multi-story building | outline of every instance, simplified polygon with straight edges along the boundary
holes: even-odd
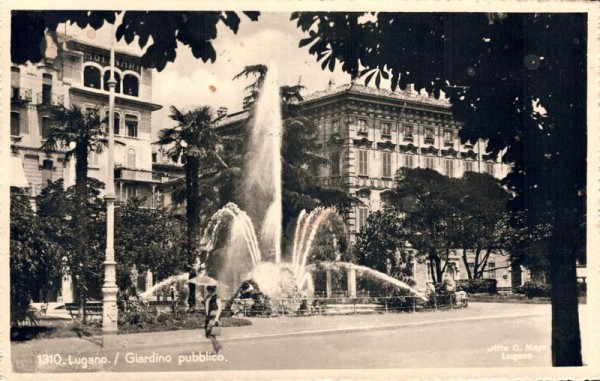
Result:
[[[70,37],[61,36],[62,44],[61,49],[50,47],[46,50],[46,58],[39,64],[13,65],[11,69],[11,139],[14,151],[21,161],[31,194],[35,196],[49,182],[63,177],[66,186],[74,184],[74,165],[64,161],[64,154],[59,152],[48,155],[40,149],[50,130],[52,123],[50,116],[53,108],[77,105],[85,111],[95,109],[103,116],[108,115],[108,88],[110,53],[106,47],[98,46]],[[115,103],[115,138],[118,143],[115,147],[115,185],[118,202],[124,202],[131,196],[146,197],[148,206],[156,206],[156,186],[164,180],[161,174],[152,172],[151,118],[152,112],[163,107],[152,102],[152,70],[141,68],[139,55],[117,51],[115,63],[115,77],[117,81]],[[89,159],[89,176],[105,182],[107,177],[107,150],[100,154],[91,153]]]
[[[66,186],[74,185],[74,159],[65,162],[64,152],[46,154],[41,148],[52,126],[51,111],[56,108],[77,105],[83,110],[95,109],[103,116],[108,116],[108,80],[110,76],[110,53],[108,48],[65,36],[59,36],[61,43],[60,48],[50,45],[45,52],[45,59],[37,64],[13,65],[11,69],[11,110],[10,131],[13,154],[12,175],[19,186],[27,186],[32,197],[36,197],[47,182],[63,178]],[[163,106],[152,102],[152,71],[141,66],[139,55],[117,50],[115,58],[115,77],[117,81],[115,99],[115,140],[120,143],[115,145],[115,186],[117,202],[125,202],[133,196],[145,198],[147,207],[156,207],[160,202],[159,185],[170,180],[167,173],[153,171],[151,127],[152,113]],[[69,276],[55,280],[46,300],[69,302],[73,300],[72,287]],[[100,153],[90,153],[88,176],[107,182],[107,152]]]
[[[485,172],[501,179],[510,171],[510,166],[502,162],[502,157],[487,154],[485,141],[461,143],[458,133],[463,124],[452,116],[449,102],[418,94],[410,90],[393,92],[352,83],[309,94],[302,102],[304,112],[318,125],[317,148],[323,156],[329,159],[329,164],[321,168],[315,177],[321,186],[338,188],[360,199],[362,204],[354,208],[347,217],[350,240],[354,241],[357,233],[365,224],[370,213],[381,208],[385,200],[385,193],[395,188],[395,172],[401,167],[416,168],[429,168],[451,177],[461,177],[466,171]],[[489,261],[486,276],[496,278],[500,287],[510,287],[512,282],[522,283],[520,274],[513,274],[507,256],[495,255]],[[217,127],[220,132],[226,134],[242,127],[249,114],[246,110],[218,120]],[[467,278],[467,273],[462,259],[457,252],[450,257],[449,274],[456,279]],[[431,278],[428,267],[422,264],[415,264],[414,277],[418,284],[425,285]],[[467,263],[472,266],[473,257],[469,255]]]

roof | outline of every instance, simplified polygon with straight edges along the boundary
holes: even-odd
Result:
[[[365,86],[354,83],[348,83],[343,85],[325,90],[314,92],[304,97],[300,103],[308,103],[345,93],[351,94],[368,95],[420,104],[436,106],[449,109],[451,105],[447,99],[437,99],[406,90],[402,91],[393,91]],[[232,114],[230,114],[222,118],[216,120],[214,127],[221,127],[233,124],[237,122],[246,120],[250,114],[248,110],[243,110]]]
[[[354,83],[349,83],[337,87],[315,92],[304,97],[303,103],[311,102],[344,93],[377,96],[385,98],[429,105],[447,108],[450,108],[451,104],[447,100],[424,96],[417,93],[405,90],[403,91],[393,91],[365,86]]]
[[[214,124],[214,127],[219,127],[231,124],[240,121],[246,120],[250,115],[249,110],[242,110],[244,111],[237,112],[233,114],[230,114],[222,118],[217,119]]]

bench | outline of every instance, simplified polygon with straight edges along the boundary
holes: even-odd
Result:
[[[86,305],[86,312],[85,310],[87,316],[102,316],[103,310],[103,302],[87,302]],[[65,303],[65,307],[69,313],[72,318],[76,318],[78,314],[79,310],[79,303]]]

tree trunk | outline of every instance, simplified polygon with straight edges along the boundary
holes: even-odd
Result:
[[[550,248],[550,272],[552,315],[552,360],[553,366],[582,366],[580,327],[578,309],[576,265],[576,251],[564,239],[578,222],[575,218],[569,218],[571,213],[565,212],[557,216],[553,231]]]
[[[76,175],[75,183],[78,189],[85,189],[87,183],[88,165],[88,145],[84,143],[78,143],[78,144],[75,150],[75,177]]]
[[[463,261],[468,277],[469,280],[472,279],[472,276],[470,268],[468,264],[467,253],[467,249],[465,248],[463,248],[463,253],[462,257]]]

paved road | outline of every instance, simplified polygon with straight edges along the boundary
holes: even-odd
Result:
[[[400,315],[372,315],[345,317],[325,317],[286,319],[257,319],[253,326],[227,330],[239,335],[223,338],[224,350],[221,357],[206,355],[211,349],[209,341],[197,339],[198,331],[153,334],[153,336],[125,335],[119,340],[128,339],[127,344],[103,349],[90,342],[84,344],[76,339],[45,340],[26,345],[13,345],[13,363],[16,371],[54,371],[73,372],[101,370],[148,372],[162,371],[284,369],[459,367],[550,366],[550,323],[549,306],[526,307],[475,305],[464,310]],[[26,351],[36,346],[34,353],[50,356],[40,358]],[[239,334],[244,329],[260,332],[252,335]],[[85,361],[105,361],[108,363],[85,365]],[[302,326],[301,330],[290,331],[290,327]]]

